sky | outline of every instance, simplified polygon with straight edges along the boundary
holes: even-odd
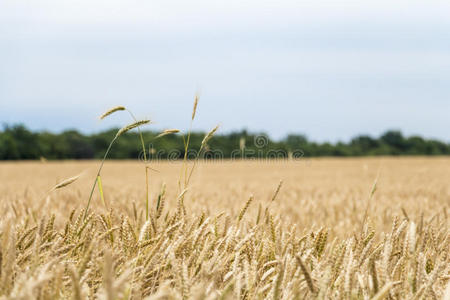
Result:
[[[128,116],[118,114],[100,122],[97,116],[111,107],[121,104],[131,109],[138,118],[149,118],[154,122],[148,129],[180,128],[185,130],[189,124],[194,96],[198,91],[200,98],[194,129],[207,131],[219,123],[222,133],[245,129],[255,132],[264,131],[274,138],[281,138],[290,133],[301,133],[316,141],[346,141],[359,134],[379,135],[388,129],[397,129],[408,135],[416,134],[450,142],[450,1],[383,0],[373,1],[230,0],[224,1],[202,0],[63,0],[0,0],[0,122],[10,124],[22,123],[31,129],[59,132],[71,128],[90,133],[130,123]]]

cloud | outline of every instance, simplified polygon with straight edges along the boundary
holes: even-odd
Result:
[[[412,24],[416,23],[449,24],[448,13],[450,6],[449,1],[390,1],[386,0],[372,1],[335,1],[313,0],[306,1],[292,0],[271,1],[263,0],[252,0],[248,1],[236,0],[219,1],[203,0],[186,1],[182,0],[145,1],[141,0],[67,0],[63,1],[53,0],[28,1],[24,0],[3,0],[0,6],[0,19],[2,23],[15,23],[15,26],[39,25],[50,31],[57,31],[54,25],[65,27],[78,26],[134,27],[145,26],[147,30],[167,32],[198,30],[203,31],[213,28],[222,30],[227,29],[263,28],[280,27],[292,25],[323,24],[349,22],[383,21],[389,23],[405,23]]]

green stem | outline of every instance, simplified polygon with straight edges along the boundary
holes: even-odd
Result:
[[[89,198],[85,211],[84,215],[83,220],[86,219],[89,207],[90,207],[90,205],[94,190],[97,183],[98,177],[99,177],[105,161],[108,154],[113,144],[117,138],[117,135],[116,135],[109,145],[105,154],[103,158],[93,185],[91,190]]]
[[[185,188],[188,186],[193,173],[195,168],[197,164],[201,153],[203,149],[203,148],[202,146],[197,154],[196,158],[194,162],[191,170],[187,179],[187,180]]]
[[[186,148],[187,148],[186,144],[186,140],[184,134],[182,134],[183,143],[185,151],[185,156],[183,160],[183,164],[181,168],[180,169],[180,173],[178,183],[178,189],[179,189],[178,193],[181,193],[181,183],[183,171],[185,159],[186,159],[186,151],[187,153]]]
[[[187,184],[187,174],[188,170],[187,161],[187,154],[190,142],[190,138],[191,136],[193,119],[191,119],[190,125],[188,133],[187,140],[185,144],[185,148],[184,159],[183,158],[185,172],[184,181],[184,188],[186,188]]]

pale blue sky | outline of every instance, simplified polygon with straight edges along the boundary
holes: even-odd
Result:
[[[304,133],[314,140],[346,140],[358,134],[378,135],[387,129],[400,129],[406,134],[418,134],[450,142],[450,1],[325,1],[319,0],[297,1],[127,0],[98,1],[94,0],[0,0],[0,122],[25,124],[32,129],[47,129],[55,131],[72,128],[93,132],[129,122],[124,116],[116,116],[101,123],[96,117],[109,107],[121,104],[129,107],[140,117],[148,117],[156,122],[153,128],[185,128],[189,122],[193,96],[198,89],[202,93],[195,129],[207,130],[220,122],[223,132],[245,128],[254,131],[265,131],[277,139],[291,132]]]

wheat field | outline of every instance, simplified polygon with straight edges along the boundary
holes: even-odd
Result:
[[[143,161],[106,161],[101,176],[103,199],[97,188],[94,192],[88,214],[84,214],[92,183],[95,178],[99,161],[35,162],[5,162],[0,164],[0,206],[2,213],[0,225],[0,299],[450,299],[450,261],[449,252],[448,209],[450,202],[450,158],[395,158],[376,158],[328,159],[301,159],[297,161],[233,161],[199,162],[187,190],[178,185],[183,162],[149,162],[149,214],[146,218],[146,174]],[[80,175],[70,181],[63,180]]]

